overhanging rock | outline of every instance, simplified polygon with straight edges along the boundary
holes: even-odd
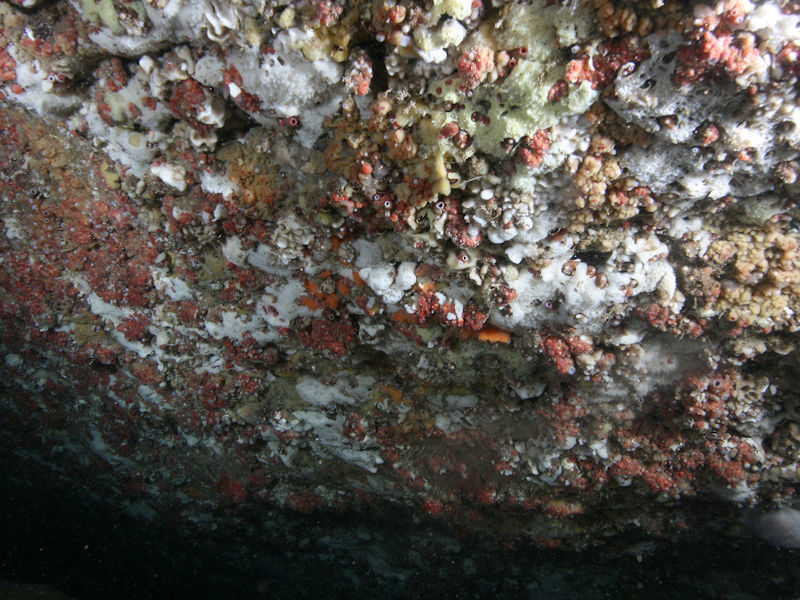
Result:
[[[729,529],[740,508],[789,509],[795,497],[800,441],[797,388],[800,287],[798,217],[800,22],[797,4],[733,0],[688,8],[679,3],[415,2],[116,1],[40,2],[0,4],[0,249],[0,323],[4,460],[25,464],[34,479],[74,483],[142,519],[207,529],[310,514],[408,509],[425,521],[505,542],[591,548],[633,528],[666,539]]]

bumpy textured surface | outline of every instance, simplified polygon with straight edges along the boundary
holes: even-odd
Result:
[[[738,507],[787,507],[794,498],[800,454],[797,383],[800,282],[796,199],[800,149],[800,6],[794,2],[726,0],[710,6],[659,0],[630,2],[340,1],[29,0],[0,4],[0,327],[4,458],[24,465],[30,477],[80,485],[143,520],[252,531],[305,514],[412,510],[420,520],[503,542],[590,548],[634,527],[657,537],[728,527]],[[311,537],[324,546],[347,543],[325,533],[324,519]],[[373,531],[362,536],[364,552],[380,562]]]

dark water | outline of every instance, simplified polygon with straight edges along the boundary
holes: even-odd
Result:
[[[0,496],[0,581],[45,583],[76,599],[209,598],[219,600],[249,598],[538,598],[555,600],[571,598],[670,599],[792,599],[800,597],[800,552],[767,546],[749,539],[718,536],[698,543],[661,546],[655,549],[643,541],[640,556],[630,553],[545,551],[526,547],[486,552],[478,538],[462,542],[461,547],[441,552],[435,539],[431,539],[432,553],[418,547],[409,552],[402,532],[414,527],[414,520],[398,514],[394,539],[383,537],[389,556],[403,557],[407,564],[388,565],[381,573],[381,563],[365,557],[357,531],[365,526],[379,529],[381,522],[370,523],[369,515],[308,515],[291,524],[291,545],[274,542],[281,537],[273,532],[270,540],[254,539],[233,531],[191,532],[172,526],[156,527],[119,512],[74,490],[46,488],[29,483],[6,485]],[[320,544],[318,539],[303,540],[304,526],[313,537],[329,525],[341,542]],[[403,579],[396,576],[398,566],[405,569]],[[12,598],[0,588],[0,600]]]
[[[419,515],[396,506],[376,507],[368,513],[281,513],[268,509],[247,513],[230,507],[217,510],[201,528],[180,519],[158,525],[132,517],[94,495],[92,480],[104,474],[73,470],[72,477],[83,477],[84,486],[59,483],[59,470],[47,476],[41,460],[20,461],[17,440],[26,438],[20,434],[0,439],[0,600],[23,600],[3,586],[5,582],[47,585],[77,600],[213,599],[220,600],[249,598],[290,599],[505,599],[560,600],[584,599],[689,600],[800,600],[800,550],[778,548],[743,535],[739,510],[729,504],[680,501],[699,521],[715,522],[714,528],[688,537],[665,531],[663,539],[649,539],[638,531],[628,531],[611,538],[591,541],[595,546],[585,551],[549,550],[517,543],[510,545],[440,523],[421,522]],[[619,514],[611,501],[605,503],[607,515]],[[777,532],[769,536],[774,540],[789,539]]]

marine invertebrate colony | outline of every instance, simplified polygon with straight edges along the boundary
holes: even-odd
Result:
[[[98,484],[116,501],[150,520],[168,512],[199,523],[211,508],[238,514],[356,508],[376,500],[416,507],[423,515],[537,543],[584,545],[638,522],[657,534],[677,523],[689,530],[702,520],[672,501],[698,496],[733,505],[788,505],[797,484],[796,336],[800,306],[796,192],[800,134],[797,92],[799,28],[796,4],[729,0],[687,9],[678,3],[409,1],[104,1],[0,4],[1,243],[0,332],[6,358],[3,440],[47,474],[73,478],[72,455],[111,467]]]

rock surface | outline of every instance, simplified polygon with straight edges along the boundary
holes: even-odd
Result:
[[[0,4],[0,327],[4,461],[22,464],[31,479],[78,486],[143,520],[203,531],[232,527],[243,536],[275,535],[290,521],[318,514],[314,539],[325,539],[324,515],[412,513],[420,522],[505,543],[577,549],[628,543],[627,531],[662,540],[736,529],[739,509],[788,510],[795,498],[800,454],[797,335],[800,319],[798,207],[800,7],[794,2],[731,0],[687,6],[677,2],[492,2],[488,0],[239,2],[169,0],[29,1]],[[352,544],[379,558],[378,524]]]

